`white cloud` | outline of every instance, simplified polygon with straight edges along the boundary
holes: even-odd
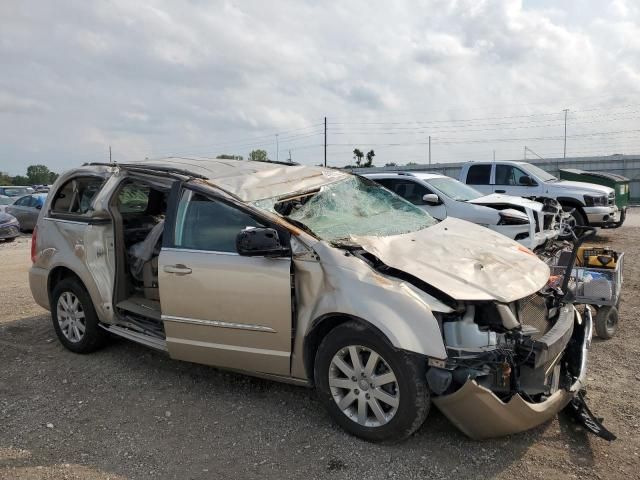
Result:
[[[308,2],[289,0],[267,3],[259,1],[172,2],[168,0],[93,2],[68,0],[59,2],[9,1],[0,3],[0,65],[0,169],[22,174],[23,165],[39,162],[60,171],[88,160],[104,160],[110,144],[118,158],[135,158],[173,153],[215,154],[225,152],[246,155],[253,146],[267,149],[275,157],[275,132],[280,132],[280,152],[291,149],[294,160],[316,164],[322,157],[320,126],[325,115],[330,121],[329,161],[341,166],[349,161],[352,148],[376,148],[376,163],[424,160],[426,136],[433,135],[435,160],[450,161],[489,156],[495,147],[503,158],[520,154],[524,141],[502,139],[558,136],[563,108],[570,108],[571,133],[638,128],[638,119],[626,111],[606,109],[636,103],[640,87],[640,14],[635,2],[584,0],[570,2],[501,0],[438,0],[382,2]],[[609,145],[613,149],[632,148],[633,137],[573,140],[569,144],[577,154]],[[505,121],[417,124],[399,122],[501,117],[557,112],[556,116],[514,120],[513,130],[501,126]],[[559,152],[557,140],[530,140],[528,145],[549,155]],[[499,139],[495,142],[454,143],[463,139]],[[367,122],[395,122],[385,126],[360,125]],[[588,113],[594,104],[602,109]]]

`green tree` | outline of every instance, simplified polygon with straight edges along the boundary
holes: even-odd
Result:
[[[267,153],[265,150],[260,149],[256,149],[256,150],[251,151],[248,158],[253,161],[266,161],[268,160]]]
[[[0,185],[12,185],[13,182],[11,177],[6,173],[2,172],[0,172]]]
[[[418,163],[414,162],[409,162],[405,165],[407,166],[411,166],[418,165]]]
[[[48,184],[53,184],[55,181],[59,176],[60,175],[56,173],[51,171],[49,173],[49,179]]]
[[[30,184],[29,179],[25,176],[20,175],[16,175],[13,179],[13,185],[20,186],[26,186]]]
[[[360,167],[361,165],[362,160],[364,156],[363,152],[357,148],[356,147],[353,151],[354,159],[356,162],[356,167]]]
[[[243,160],[243,157],[239,155],[227,154],[221,154],[216,157],[218,159],[241,160]]]
[[[366,153],[366,161],[364,165],[364,167],[369,167],[373,166],[373,158],[375,157],[375,153],[373,149]]]
[[[27,168],[27,173],[28,183],[33,185],[40,184],[48,184],[49,182],[50,170],[44,165],[32,165]]]
[[[385,164],[385,167],[393,167],[397,166],[397,163],[393,162],[390,162]]]

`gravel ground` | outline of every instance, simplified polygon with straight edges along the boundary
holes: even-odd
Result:
[[[496,440],[473,442],[457,431],[436,409],[432,410],[424,426],[410,439],[398,445],[373,445],[349,436],[335,426],[321,408],[312,390],[266,381],[172,360],[161,354],[125,341],[116,341],[96,354],[81,356],[67,351],[56,341],[49,314],[33,303],[28,287],[29,241],[26,237],[0,247],[0,479],[90,479],[329,478],[486,478],[569,479],[640,478],[640,416],[637,405],[640,392],[639,330],[640,290],[640,210],[633,212],[628,227],[600,232],[599,241],[627,252],[625,289],[621,310],[621,325],[617,337],[606,342],[593,339],[588,379],[590,407],[619,438],[611,444],[582,431],[563,416],[529,432]]]

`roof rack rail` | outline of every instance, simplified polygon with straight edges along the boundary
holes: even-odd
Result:
[[[92,162],[84,163],[83,166],[107,166],[123,168],[140,172],[144,171],[159,172],[169,174],[179,175],[190,178],[208,179],[205,175],[201,175],[184,169],[154,165],[147,165],[142,163],[138,164],[134,163],[122,163]]]
[[[279,161],[267,159],[268,160],[247,160],[250,161],[264,163],[270,163],[283,165],[288,166],[295,166],[300,165],[299,163],[295,162],[289,162]]]

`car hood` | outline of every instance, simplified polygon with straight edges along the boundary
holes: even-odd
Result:
[[[543,207],[542,203],[521,197],[501,194],[491,194],[467,201],[470,203],[481,205],[510,205],[519,206],[532,209],[533,210],[540,211]]]
[[[560,180],[552,184],[554,188],[556,187],[565,189],[569,190],[580,190],[582,194],[586,193],[590,193],[602,195],[608,195],[614,191],[611,188],[606,186],[583,182],[570,181],[564,180]]]
[[[17,222],[17,219],[13,216],[7,213],[1,212],[0,213],[0,224],[5,224],[15,222]]]
[[[449,217],[438,224],[413,233],[385,237],[369,236],[353,236],[353,241],[391,267],[406,272],[438,289],[457,300],[496,301],[508,303],[535,293],[547,283],[550,274],[548,266],[527,249],[516,242],[496,232],[469,222]]]

